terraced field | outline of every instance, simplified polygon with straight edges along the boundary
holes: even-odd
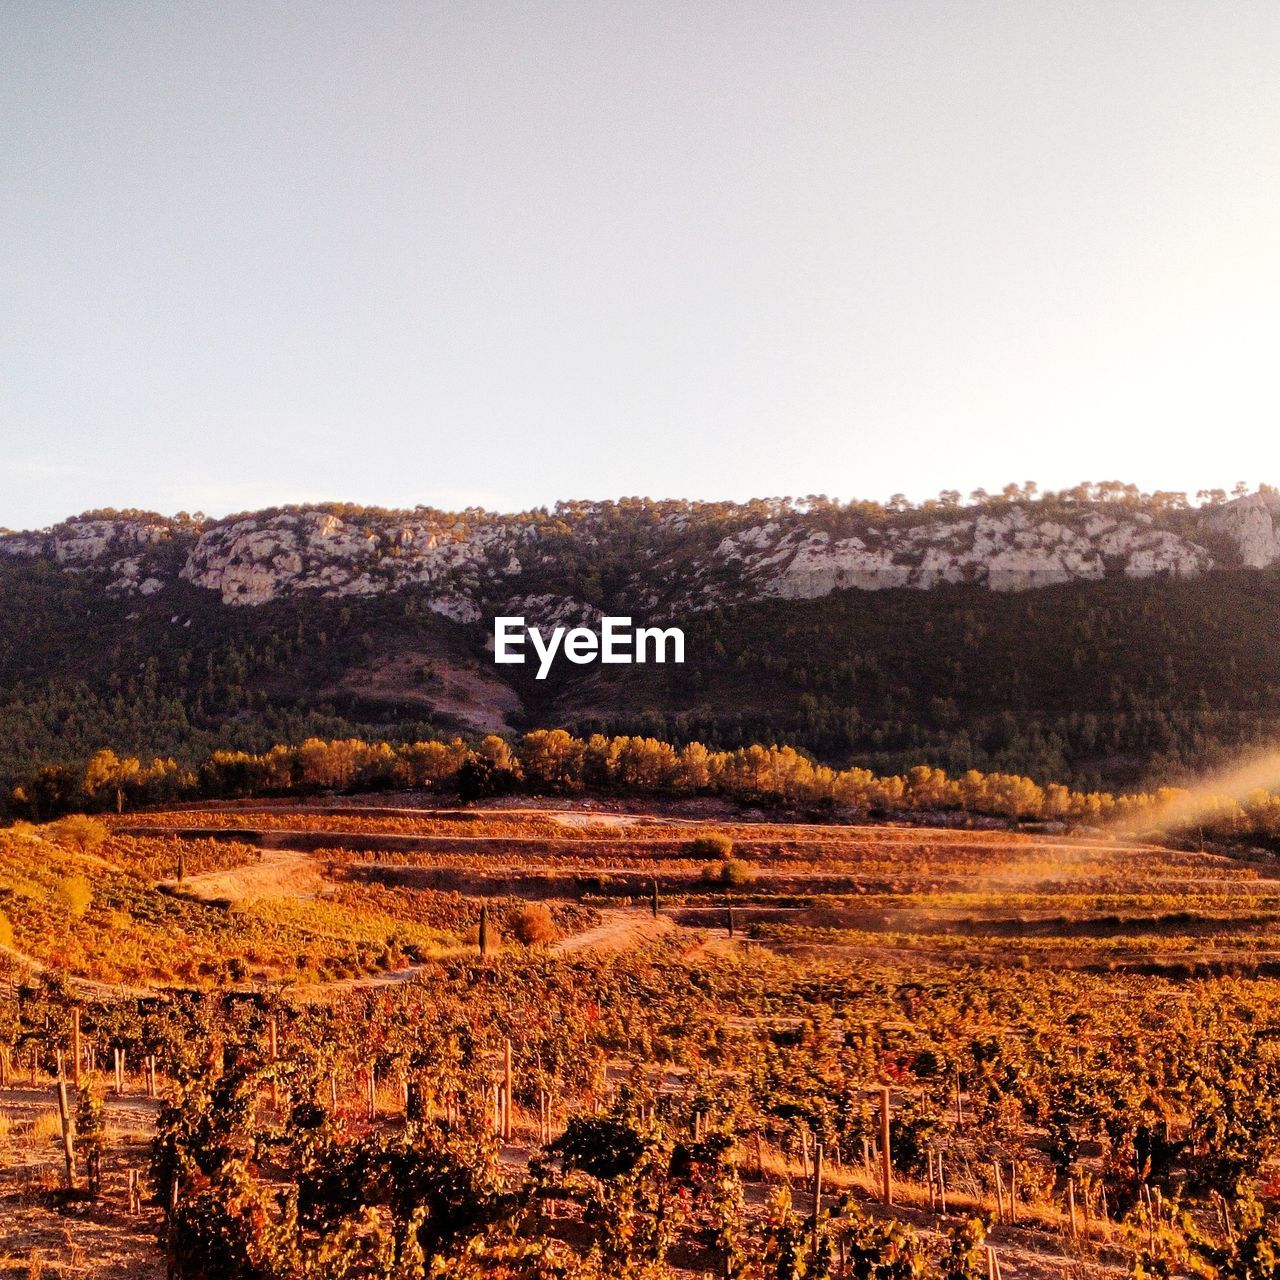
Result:
[[[172,811],[118,825],[151,839],[225,840],[303,857],[352,901],[356,892],[462,893],[466,898],[507,897],[574,903],[645,906],[656,887],[662,904],[678,927],[727,931],[731,905],[736,935],[748,945],[790,950],[822,948],[850,956],[892,948],[921,956],[1021,964],[1033,957],[1072,968],[1263,971],[1280,956],[1280,869],[1215,852],[1185,852],[1093,833],[1069,836],[895,826],[693,820],[655,814],[602,815],[569,810],[260,810]],[[731,842],[729,882],[723,861],[694,850],[699,837],[710,832]]]
[[[375,1259],[410,1247],[398,1201],[382,1198],[393,1168],[448,1179],[449,1215],[463,1215],[466,1239],[428,1233],[438,1269],[456,1266],[462,1248],[486,1276],[788,1276],[783,1257],[805,1258],[805,1275],[981,1280],[997,1262],[1004,1277],[1127,1273],[1136,1263],[1188,1275],[1204,1239],[1232,1230],[1275,1192],[1280,1118],[1266,1101],[1280,1086],[1280,876],[1267,862],[1215,850],[1186,852],[1102,835],[792,821],[686,806],[651,812],[563,802],[538,809],[317,806],[180,809],[11,830],[0,836],[0,908],[13,999],[0,998],[0,1210],[10,1223],[0,1274],[160,1275],[162,1233],[179,1276],[210,1276],[209,1240],[278,1276],[400,1276]],[[52,1083],[80,1066],[79,1098],[105,1102],[105,1125],[78,1138],[78,1198],[69,1198]],[[103,1171],[99,1199],[84,1201],[84,1158],[93,1149]],[[860,1270],[856,1258],[900,1259],[905,1271]],[[317,1167],[345,1168],[342,1185],[314,1182]],[[125,1075],[117,1098],[112,1063],[119,1049]],[[881,1111],[888,1088],[888,1165]],[[126,1201],[131,1169],[143,1200]]]

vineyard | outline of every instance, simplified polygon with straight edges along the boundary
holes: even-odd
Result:
[[[389,800],[345,806],[315,803],[176,808],[10,828],[0,834],[0,1199],[0,1277],[115,1276],[274,1280],[436,1277],[714,1277],[990,1280],[1123,1276],[1270,1277],[1280,1245],[1280,876],[1265,855],[1179,849],[1102,834],[785,821],[725,806],[571,803],[445,809]]]

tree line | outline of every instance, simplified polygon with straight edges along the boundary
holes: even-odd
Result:
[[[520,791],[538,794],[612,793],[673,797],[703,795],[774,807],[875,816],[892,814],[953,815],[1078,826],[1121,826],[1137,830],[1160,823],[1169,812],[1178,814],[1176,829],[1220,838],[1269,840],[1280,836],[1280,796],[1260,788],[1243,797],[1204,795],[1173,787],[1124,794],[1079,790],[1010,773],[967,771],[955,776],[928,764],[885,776],[860,767],[830,768],[789,745],[757,744],[730,750],[713,750],[698,741],[679,746],[653,737],[594,734],[583,738],[559,728],[534,730],[514,741],[492,734],[473,744],[458,738],[400,743],[349,738],[278,744],[265,751],[215,750],[193,769],[159,756],[148,762],[107,749],[96,752],[82,768],[49,764],[8,791],[3,803],[9,818],[46,821],[71,811],[119,811],[176,802],[402,789],[444,791],[468,801]]]

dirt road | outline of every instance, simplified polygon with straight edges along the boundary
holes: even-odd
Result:
[[[671,933],[678,927],[672,919],[662,914],[655,918],[647,908],[605,910],[602,914],[602,924],[560,940],[551,946],[553,954],[610,953],[625,951]]]

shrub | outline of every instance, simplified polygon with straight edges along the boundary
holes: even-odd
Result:
[[[699,858],[718,858],[725,861],[730,858],[734,846],[731,838],[721,832],[716,832],[700,836],[689,842],[688,851],[691,856]]]
[[[987,1224],[977,1217],[971,1217],[944,1235],[945,1247],[939,1260],[939,1270],[943,1280],[985,1280],[988,1269],[985,1245]]]
[[[647,1146],[646,1139],[625,1120],[609,1116],[579,1115],[570,1116],[564,1133],[551,1149],[562,1155],[566,1169],[580,1169],[593,1177],[606,1181],[613,1181],[633,1172],[643,1157]]]
[[[108,829],[101,821],[83,814],[69,815],[50,825],[48,829],[53,838],[63,845],[87,853],[97,852],[108,836]]]
[[[728,858],[722,862],[704,864],[701,878],[706,882],[733,888],[742,887],[754,879],[755,871],[749,863],[739,859]]]
[[[59,881],[56,892],[57,898],[73,918],[78,919],[84,916],[92,902],[92,889],[87,879],[82,876],[66,876]]]
[[[13,944],[13,930],[11,922],[5,914],[0,911],[0,947],[11,947]]]
[[[101,1169],[106,1126],[103,1097],[99,1091],[90,1087],[79,1089],[76,1103],[75,1128],[77,1148],[85,1162],[85,1172],[90,1196],[97,1199],[101,1189]]]
[[[560,935],[547,905],[540,903],[531,903],[519,908],[511,917],[510,927],[515,939],[527,946],[540,946],[549,944]]]

